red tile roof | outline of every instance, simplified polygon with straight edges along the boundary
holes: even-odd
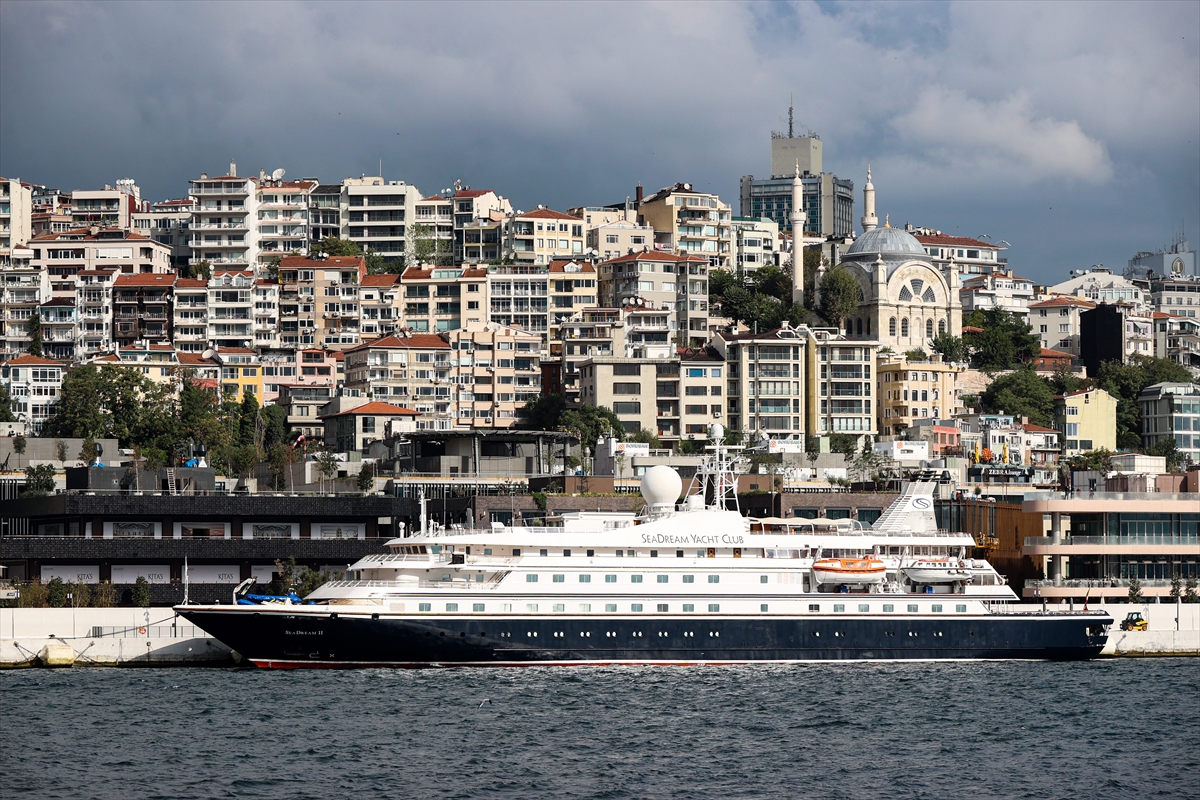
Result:
[[[958,237],[941,234],[926,235],[922,234],[914,234],[915,238],[923,244],[943,246],[956,246],[978,248],[985,248],[995,250],[1001,249],[998,245],[968,237]]]
[[[544,209],[536,209],[532,211],[516,215],[519,218],[552,219],[563,219],[579,221],[581,218],[546,208]]]
[[[460,190],[453,196],[455,199],[460,198],[464,198],[468,199],[472,198],[476,198],[493,192],[493,190],[487,189],[485,190]]]
[[[189,352],[179,352],[177,355],[179,362],[182,364],[194,366],[217,366],[213,360],[204,358],[203,355]]]
[[[1070,353],[1045,348],[1041,348],[1040,357],[1045,358],[1062,358],[1075,359],[1074,355]]]
[[[27,354],[23,354],[5,362],[9,365],[14,366],[33,366],[44,365],[65,367],[66,363]]]
[[[207,288],[207,281],[203,279],[189,278],[178,278],[175,284],[176,289],[182,289],[186,288],[193,289]]]
[[[1066,295],[1058,295],[1042,301],[1035,302],[1030,304],[1030,308],[1047,307],[1057,307],[1072,306],[1088,308],[1094,308],[1097,304],[1084,298]]]
[[[373,401],[353,409],[334,414],[322,415],[318,418],[327,419],[341,416],[356,415],[399,416],[419,416],[420,412],[414,410],[377,401]]]
[[[1026,423],[1022,426],[1026,432],[1037,433],[1060,433],[1056,429],[1048,428],[1030,423]]]
[[[399,280],[400,275],[392,274],[381,274],[377,275],[368,275],[362,278],[360,285],[366,287],[389,287],[395,285]]]
[[[569,264],[576,264],[579,268],[578,273],[595,273],[595,268],[591,263],[568,260],[552,260],[548,266],[548,271],[552,273],[566,273],[565,267]]]
[[[416,349],[450,349],[450,344],[439,335],[427,333],[412,333],[404,335],[392,334],[370,342],[361,344],[345,352],[353,352],[369,348]]]
[[[365,271],[365,256],[332,256],[325,259],[314,259],[301,256],[294,256],[284,257],[280,263],[280,268],[359,268]]]
[[[673,262],[688,261],[707,262],[707,258],[689,255],[680,256],[666,251],[647,250],[628,254],[611,259],[607,263],[616,263],[630,261],[664,261]]]
[[[75,303],[74,298],[59,297],[61,298],[53,298],[45,303],[41,304],[41,307],[61,307],[63,306],[74,307]]]
[[[148,286],[173,287],[177,279],[176,274],[161,274],[147,273],[145,274],[123,275],[118,276],[115,284],[117,287],[128,286]]]

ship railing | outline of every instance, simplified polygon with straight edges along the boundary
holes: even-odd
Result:
[[[129,626],[91,626],[91,638],[212,638],[210,634],[198,627],[190,625],[162,625],[149,627]]]
[[[351,580],[330,581],[322,585],[322,588],[389,589],[444,588],[481,591],[495,588],[508,573],[504,572],[492,577],[488,581],[481,582],[462,580],[430,580],[408,581],[364,580],[355,581]]]
[[[839,528],[821,528],[817,526],[810,526],[799,522],[789,524],[786,530],[751,530],[749,535],[807,535],[865,537],[896,538],[930,537],[945,538],[970,537],[969,533],[950,531],[943,529],[924,531],[891,531],[866,528],[859,529]]]
[[[1143,544],[1158,545],[1194,545],[1200,542],[1200,537],[1184,534],[1134,534],[1126,536],[1117,536],[1103,535],[1097,536],[1075,535],[1066,535],[1061,538],[1060,545],[1137,545]],[[1025,546],[1042,546],[1055,544],[1052,537],[1040,536],[1038,537],[1025,537],[1024,542]]]
[[[1057,580],[1053,579],[1036,579],[1023,581],[1026,587],[1043,588],[1062,587],[1084,589],[1127,589],[1130,584],[1130,580],[1126,578],[1108,578],[1080,579]],[[1159,588],[1172,586],[1172,579],[1139,579],[1139,585],[1144,588],[1148,587]]]

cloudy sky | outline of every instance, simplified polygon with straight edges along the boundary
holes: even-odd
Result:
[[[769,132],[785,127],[789,94],[794,94],[798,124],[823,136],[826,170],[855,181],[857,220],[866,165],[872,163],[880,214],[962,235],[987,234],[1011,242],[1010,262],[1022,275],[1051,283],[1095,262],[1120,269],[1134,252],[1166,245],[1182,228],[1200,244],[1200,2],[1132,3],[527,3],[40,3],[0,2],[0,174],[70,191],[133,176],[151,200],[183,196],[190,177],[224,171],[234,158],[242,175],[283,166],[290,177],[316,176],[327,182],[379,170],[431,194],[459,180],[509,196],[518,208],[621,202],[639,181],[651,190],[681,180],[718,193],[737,209],[738,178],[769,173]]]

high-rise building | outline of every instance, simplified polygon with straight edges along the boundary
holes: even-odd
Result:
[[[236,269],[252,268],[257,264],[259,247],[259,230],[256,223],[258,199],[255,179],[236,176],[236,163],[231,163],[228,175],[210,177],[203,172],[198,179],[189,180],[189,194],[194,202],[190,227],[191,264],[206,262],[213,267],[226,267]]]

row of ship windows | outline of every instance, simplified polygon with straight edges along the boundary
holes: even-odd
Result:
[[[656,604],[656,613],[670,613],[670,603]],[[459,603],[445,603],[445,612],[454,613],[459,611]],[[473,603],[471,612],[486,612],[486,603]],[[632,603],[629,610],[635,613],[644,612],[644,603]],[[590,613],[592,609],[592,603],[579,603],[578,612]],[[539,603],[526,603],[525,612],[539,612]],[[695,613],[695,605],[686,602],[682,607],[682,613]],[[614,613],[618,612],[618,605],[614,603],[607,603],[604,608],[605,612]],[[419,612],[432,612],[432,603],[419,603]],[[720,613],[720,605],[711,602],[707,607],[709,613]],[[552,604],[552,612],[565,612],[565,603]],[[895,609],[894,604],[882,604],[882,613],[893,613]],[[932,604],[929,609],[933,613],[943,613],[943,604]],[[513,612],[513,604],[502,602],[500,612]],[[858,604],[858,613],[870,613],[870,604]],[[845,604],[833,604],[833,613],[845,613]],[[956,604],[955,609],[956,613],[967,613],[967,604]],[[908,613],[918,613],[918,604],[908,604],[907,609]],[[820,604],[809,604],[808,608],[810,612],[820,612]],[[769,612],[769,604],[760,604],[760,612],[765,613]]]
[[[539,582],[539,573],[530,573],[526,575],[526,582],[535,583]],[[552,574],[552,583],[565,583],[565,574]],[[631,583],[642,583],[645,576],[633,573],[630,577]],[[686,584],[695,583],[695,575],[682,575],[682,582]],[[591,574],[579,574],[579,583],[591,583]],[[669,584],[669,576],[661,574],[657,576],[657,584]],[[605,583],[617,583],[617,575],[612,574],[605,574]],[[720,575],[707,575],[708,583],[715,584],[720,582]],[[760,575],[760,582],[764,584],[768,583],[768,575]]]

